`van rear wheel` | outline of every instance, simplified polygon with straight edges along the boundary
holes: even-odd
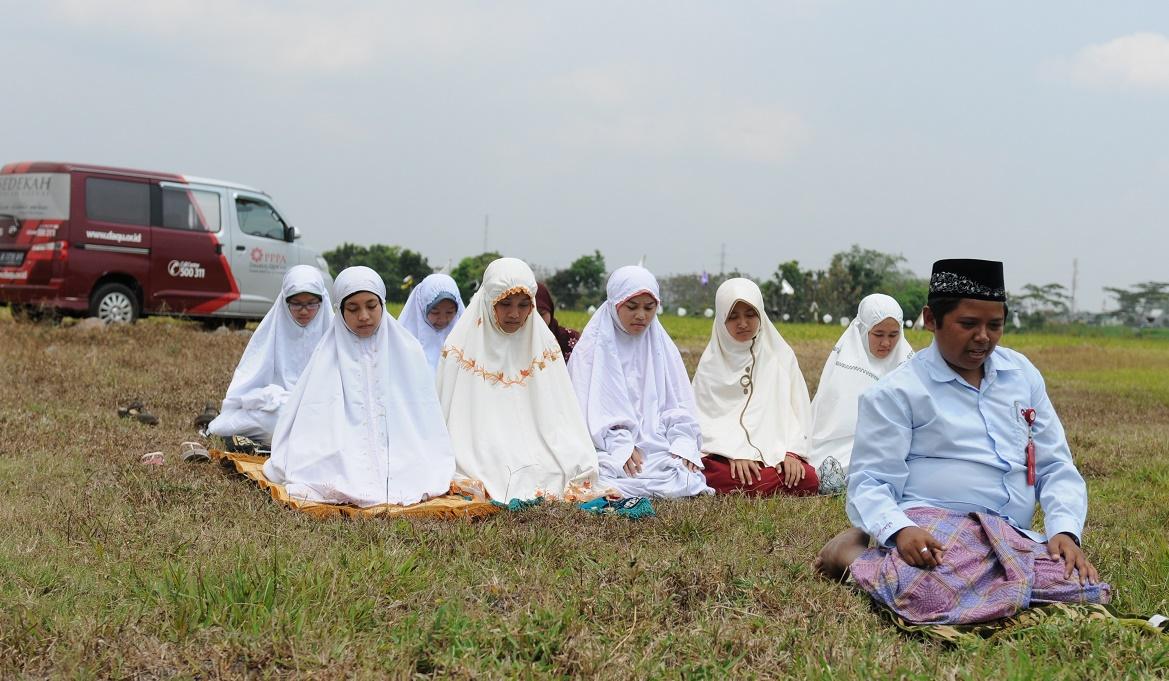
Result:
[[[134,323],[140,315],[139,305],[135,294],[126,285],[115,283],[108,283],[98,288],[91,299],[90,314],[107,323]]]

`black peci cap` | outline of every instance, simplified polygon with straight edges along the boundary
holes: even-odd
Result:
[[[929,285],[928,300],[940,298],[964,298],[1002,302],[1006,303],[1006,296],[1002,262],[973,259],[944,259],[934,263]]]

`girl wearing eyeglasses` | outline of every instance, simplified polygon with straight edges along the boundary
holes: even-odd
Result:
[[[228,438],[234,435],[244,436],[262,444],[270,443],[280,410],[308,362],[313,350],[330,325],[334,316],[321,272],[317,268],[306,265],[298,265],[289,269],[283,279],[281,295],[254,332],[235,371],[222,406],[222,412],[208,425],[208,432]]]

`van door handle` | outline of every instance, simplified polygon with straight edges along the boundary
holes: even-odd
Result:
[[[242,251],[246,250],[246,247],[242,245],[237,245],[234,249],[238,251]]]
[[[223,245],[219,243],[217,243],[216,242],[214,251],[216,255],[221,255],[223,251]]]

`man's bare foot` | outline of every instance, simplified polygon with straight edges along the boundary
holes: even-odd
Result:
[[[858,528],[851,528],[840,533],[826,543],[817,556],[812,562],[811,567],[817,574],[834,581],[842,581],[846,576],[848,567],[868,547],[868,536]]]

